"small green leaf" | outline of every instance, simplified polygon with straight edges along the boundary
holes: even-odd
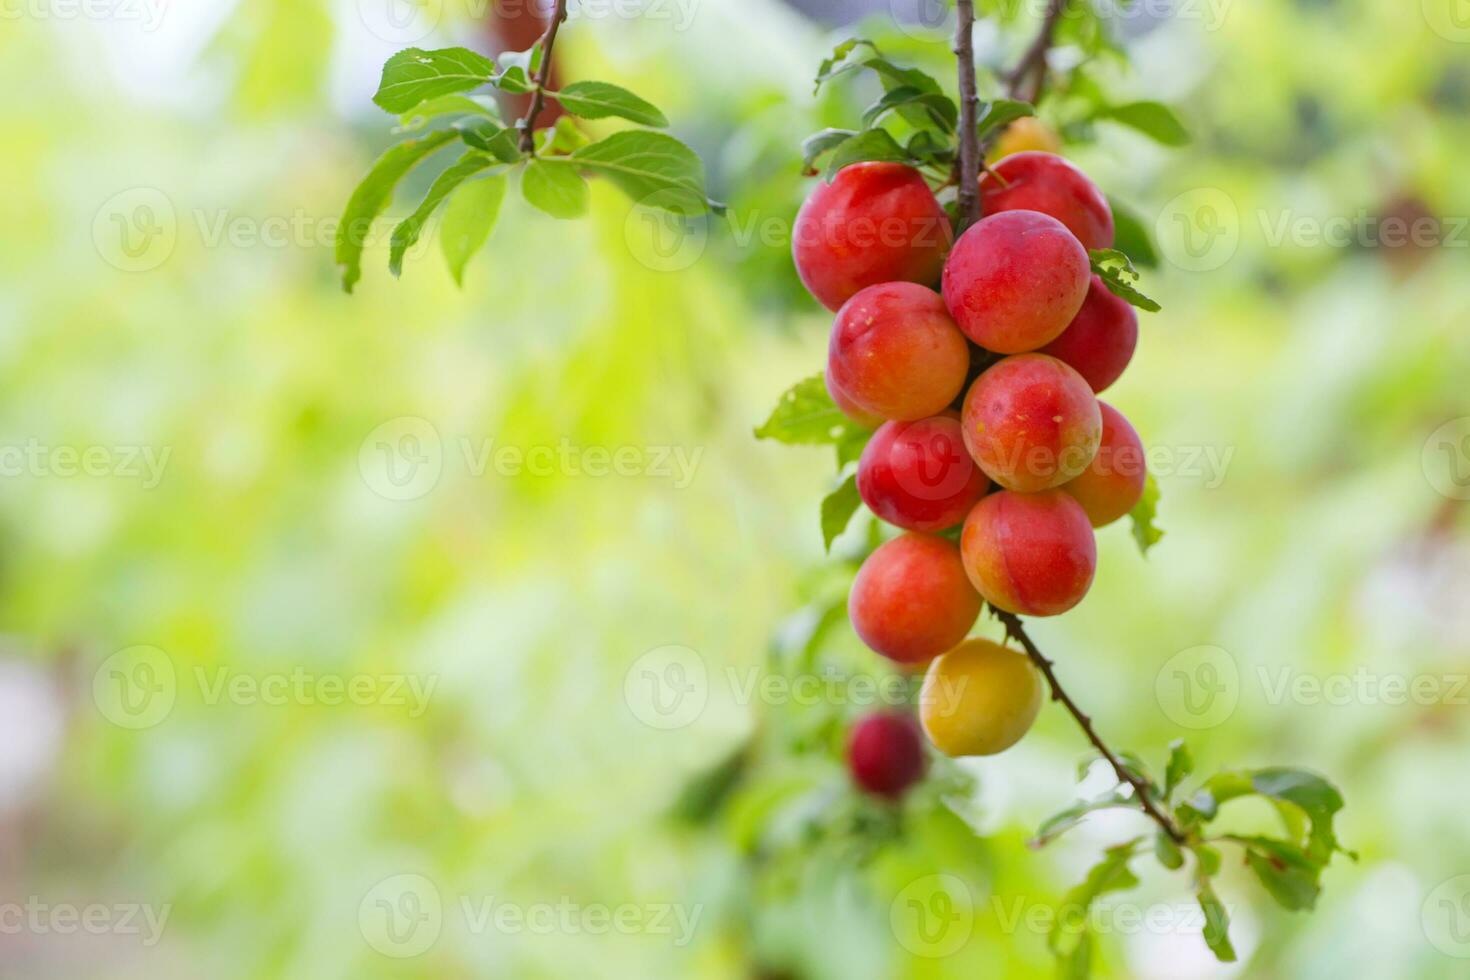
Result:
[[[1086,816],[1104,809],[1135,808],[1137,804],[1132,795],[1121,789],[1117,789],[1096,799],[1080,801],[1053,815],[1044,821],[1027,845],[1033,848],[1040,848],[1081,823]]]
[[[556,120],[555,124],[548,132],[552,133],[547,145],[549,151],[569,154],[582,147],[591,143],[592,139],[578,127],[574,119],[569,116],[562,116]]]
[[[1174,792],[1180,785],[1194,770],[1194,760],[1186,743],[1181,739],[1177,739],[1170,743],[1170,753],[1166,768],[1164,795],[1166,800],[1171,799]]]
[[[1141,552],[1146,555],[1149,549],[1158,543],[1166,533],[1156,525],[1158,503],[1160,498],[1160,491],[1157,483],[1152,474],[1148,474],[1143,495],[1138,503],[1130,513],[1134,538]]]
[[[441,249],[452,276],[458,285],[462,285],[464,269],[470,259],[486,242],[498,219],[507,186],[507,179],[499,174],[466,183],[453,195],[446,207],[440,228]]]
[[[1092,974],[1092,965],[1096,944],[1092,933],[1084,928],[1078,935],[1075,947],[1068,953],[1058,955],[1058,980],[1088,980]]]
[[[1115,227],[1115,247],[1126,255],[1135,265],[1147,268],[1157,268],[1159,261],[1158,254],[1152,240],[1152,236],[1142,221],[1132,209],[1110,196],[1108,200],[1114,219]]]
[[[478,116],[498,125],[503,125],[502,118],[494,101],[486,96],[451,94],[423,102],[400,116],[400,124],[406,130],[419,129],[433,119],[448,116]]]
[[[335,246],[335,262],[343,268],[343,289],[350,294],[361,277],[361,257],[372,223],[385,210],[397,185],[414,166],[455,138],[455,133],[446,130],[428,134],[419,139],[406,141],[392,147],[379,158],[349,199],[337,230]]]
[[[1247,845],[1246,862],[1271,896],[1286,909],[1296,911],[1313,909],[1320,892],[1320,874],[1323,867],[1316,863],[1301,849],[1287,842],[1258,837],[1254,838],[1231,838]]]
[[[873,435],[873,431],[859,426],[854,423],[847,434],[835,443],[838,472],[842,471],[846,466],[859,460],[863,452]]]
[[[870,40],[859,38],[851,38],[838,44],[831,55],[821,63],[815,82],[814,94],[819,91],[823,84],[839,74],[862,67],[860,63],[847,64],[846,60],[853,51],[862,46],[869,48],[876,56],[880,51]]]
[[[1179,845],[1161,828],[1154,836],[1154,852],[1161,865],[1170,870],[1177,870],[1184,866],[1184,857]]]
[[[1255,771],[1250,775],[1252,788],[1258,793],[1269,798],[1293,804],[1302,810],[1310,820],[1307,853],[1317,863],[1326,864],[1335,852],[1341,850],[1333,829],[1334,816],[1345,805],[1340,792],[1322,776],[1304,770],[1284,768],[1272,768]]]
[[[665,134],[639,130],[618,133],[576,150],[571,157],[580,166],[597,171],[619,187],[636,202],[684,216],[706,213],[710,207],[705,190],[705,172],[703,163],[695,152],[678,140]]]
[[[572,165],[564,162],[554,162],[538,159],[530,161],[523,174],[521,182],[522,195],[526,201],[550,216],[561,219],[570,219],[582,216],[587,212],[590,200],[590,192],[585,180]]]
[[[645,125],[661,128],[668,126],[668,120],[658,108],[630,91],[614,84],[598,81],[577,81],[567,85],[558,92],[551,93],[569,112],[586,119],[617,117]]]
[[[488,120],[476,120],[469,122],[458,122],[454,127],[464,142],[470,147],[490,154],[502,163],[517,163],[523,158],[519,147],[519,134],[516,130],[504,127]]]
[[[1137,290],[1134,285],[1140,276],[1126,254],[1116,249],[1103,249],[1090,251],[1092,271],[1099,275],[1111,292],[1126,300],[1132,305],[1149,312],[1157,312],[1162,308],[1157,303]]]
[[[983,141],[1018,119],[1035,115],[1035,108],[1029,103],[1008,99],[999,99],[989,104],[988,109],[980,117],[977,124],[979,138]]]
[[[870,161],[909,162],[908,154],[886,130],[873,128],[841,144],[833,155],[827,169],[826,178],[829,183],[841,169],[856,163]]]
[[[1203,935],[1207,944],[1220,962],[1234,962],[1237,958],[1229,937],[1229,912],[1216,895],[1209,881],[1201,881],[1197,897],[1205,917],[1206,923]]]
[[[457,47],[430,51],[414,48],[405,49],[394,55],[385,63],[379,88],[372,101],[385,110],[397,114],[405,113],[429,99],[472,89],[491,82],[495,67],[489,59],[465,48]]]
[[[1221,865],[1221,855],[1217,849],[1208,845],[1201,845],[1193,847],[1199,866],[1199,872],[1203,877],[1208,878],[1215,876],[1219,872]]]
[[[821,505],[821,524],[825,550],[829,552],[835,539],[845,531],[862,502],[858,490],[856,476],[850,476],[835,490],[824,498]]]
[[[857,135],[855,131],[838,129],[826,129],[807,138],[802,144],[803,162],[803,172],[809,174],[815,173],[814,165],[819,158]]]
[[[1172,109],[1161,103],[1153,101],[1141,101],[1107,108],[1098,114],[1098,118],[1109,119],[1134,129],[1166,146],[1177,147],[1186,145],[1192,140],[1189,133]]]
[[[1048,948],[1061,960],[1071,953],[1065,941],[1068,936],[1080,937],[1087,921],[1087,912],[1098,897],[1111,892],[1128,890],[1138,885],[1138,879],[1127,866],[1144,838],[1137,838],[1106,850],[1101,861],[1091,868],[1085,880],[1065,895],[1048,937]]]
[[[912,85],[900,85],[890,89],[877,101],[866,110],[862,118],[863,127],[871,130],[886,114],[908,107],[916,107],[922,110],[928,120],[943,133],[954,133],[958,117],[958,110],[953,100],[941,93],[929,92]]]
[[[797,383],[784,393],[767,421],[753,433],[758,439],[769,439],[791,445],[835,445],[852,437],[853,433],[865,431],[847,418],[833,402],[825,384],[824,376],[819,373]]]
[[[401,275],[403,259],[407,250],[416,244],[427,221],[442,202],[469,178],[495,164],[493,158],[471,151],[465,153],[461,159],[447,169],[435,180],[423,201],[413,214],[398,225],[392,233],[389,268],[395,277]]]
[[[493,83],[503,91],[512,94],[524,94],[530,92],[534,87],[533,79],[539,69],[541,61],[541,49],[539,42],[529,50],[514,52],[503,52],[498,59],[503,68],[502,72],[493,79]]]

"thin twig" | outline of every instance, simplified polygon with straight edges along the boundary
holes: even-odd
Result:
[[[1057,26],[1067,6],[1068,0],[1049,0],[1049,5],[1044,15],[1042,25],[1037,36],[1015,67],[1006,77],[1009,96],[1034,105],[1044,88],[1046,75],[1046,58],[1052,44]]]
[[[954,47],[958,63],[958,78],[961,97],[959,156],[956,175],[957,181],[958,232],[962,232],[981,217],[981,207],[978,183],[981,165],[981,152],[978,136],[978,116],[979,98],[973,47],[973,34],[975,19],[973,0],[957,0],[958,19]]]
[[[535,149],[534,135],[536,122],[545,105],[545,94],[552,68],[553,50],[561,24],[567,19],[568,0],[558,0],[544,36],[539,43],[542,61],[534,83],[534,93],[521,131],[520,148],[522,152],[534,155]]]
[[[1183,844],[1186,838],[1171,818],[1157,807],[1151,797],[1147,785],[1122,762],[1097,733],[1089,716],[1083,712],[1062,686],[1056,675],[1052,661],[1045,657],[1027,633],[1020,618],[1014,614],[995,609],[995,613],[1005,628],[1008,636],[1020,643],[1028,656],[1045,677],[1050,687],[1052,699],[1063,705],[1075,720],[1090,742],[1110,765],[1120,780],[1132,787],[1135,797],[1146,814],[1157,823],[1176,844]]]

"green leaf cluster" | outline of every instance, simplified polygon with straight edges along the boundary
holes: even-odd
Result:
[[[603,81],[585,80],[542,92],[569,113],[553,127],[537,134],[531,150],[522,148],[521,122],[508,126],[493,99],[471,91],[487,86],[512,95],[534,91],[542,55],[539,48],[501,54],[498,63],[467,48],[405,49],[386,61],[374,103],[399,117],[402,140],[379,157],[348,202],[338,232],[335,249],[345,291],[350,292],[361,277],[361,260],[371,226],[386,211],[399,184],[416,167],[452,144],[460,144],[463,152],[439,174],[412,214],[393,229],[389,266],[395,276],[401,274],[405,254],[418,241],[431,218],[443,207],[441,250],[456,283],[461,282],[466,264],[488,239],[498,219],[510,175],[518,173],[522,197],[535,208],[555,218],[570,219],[586,214],[590,199],[587,175],[602,176],[642,205],[689,217],[719,208],[705,194],[705,166],[694,151],[674,137],[647,129],[623,131],[594,142],[571,121],[616,118],[661,130],[669,121],[657,107],[624,87]]]

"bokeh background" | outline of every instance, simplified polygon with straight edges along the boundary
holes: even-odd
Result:
[[[829,318],[798,288],[785,235],[805,187],[797,145],[810,131],[849,121],[870,94],[858,83],[811,96],[816,63],[860,20],[898,56],[944,68],[946,11],[937,4],[694,0],[584,5],[565,32],[561,72],[622,82],[660,105],[705,160],[731,218],[672,230],[598,185],[591,220],[559,224],[511,197],[491,241],[456,289],[428,233],[397,282],[386,272],[387,220],[354,296],[341,293],[332,261],[333,221],[394,123],[369,103],[381,63],[401,46],[463,43],[494,53],[528,8],[457,0],[12,2],[0,18],[0,618],[0,977],[1050,977],[1044,916],[1105,846],[1140,831],[1139,816],[1104,813],[1043,852],[1024,846],[1040,819],[1074,799],[1083,742],[1055,708],[1012,753],[945,769],[895,817],[855,800],[839,761],[845,723],[896,689],[839,615],[847,581],[870,531],[861,520],[825,559],[815,509],[833,483],[831,454],[752,438],[782,390],[821,367]],[[1066,150],[1158,237],[1145,288],[1160,300],[1129,374],[1109,393],[1155,449],[1166,539],[1144,560],[1123,525],[1101,532],[1099,581],[1084,606],[1033,631],[1110,740],[1157,763],[1171,738],[1188,737],[1202,769],[1296,763],[1330,774],[1348,798],[1339,833],[1361,860],[1334,864],[1315,915],[1280,911],[1236,865],[1223,873],[1241,963],[1216,965],[1199,937],[1186,877],[1151,868],[1137,891],[1107,900],[1097,975],[1136,978],[1454,978],[1470,970],[1469,559],[1464,501],[1470,498],[1470,11],[1461,0],[1140,0],[1110,18],[1130,56],[1095,66],[1110,93],[1174,104],[1195,136],[1179,149],[1102,122]],[[981,59],[1000,66],[1030,37],[1033,10],[997,4],[1013,27],[981,26]]]

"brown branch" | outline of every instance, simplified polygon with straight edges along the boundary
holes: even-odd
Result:
[[[1097,733],[1089,716],[1083,712],[1062,686],[1056,675],[1053,662],[1044,656],[1026,632],[1021,619],[1013,614],[992,607],[996,615],[1005,628],[1008,636],[1021,644],[1030,659],[1045,677],[1050,687],[1052,700],[1061,703],[1075,720],[1090,742],[1111,766],[1120,781],[1132,787],[1136,799],[1148,817],[1154,820],[1176,844],[1185,844],[1186,837],[1171,818],[1157,807],[1150,795],[1147,784],[1127,768]]]
[[[1046,74],[1046,58],[1053,42],[1057,26],[1067,6],[1068,0],[1049,0],[1049,5],[1044,15],[1042,25],[1037,36],[1025,52],[1016,66],[1006,77],[1009,96],[1034,105],[1044,89]]]
[[[556,6],[544,35],[539,43],[542,61],[534,83],[534,94],[522,128],[520,146],[522,152],[534,155],[535,147],[534,135],[536,122],[545,105],[545,94],[551,73],[554,47],[561,24],[567,19],[568,0],[557,0]]]
[[[959,124],[960,138],[956,177],[958,182],[957,197],[958,219],[956,232],[962,232],[981,217],[981,206],[978,183],[981,165],[981,150],[978,137],[978,115],[979,99],[973,45],[973,34],[975,19],[973,0],[957,0],[958,23],[954,45],[958,63],[958,78],[961,97],[961,108]]]

